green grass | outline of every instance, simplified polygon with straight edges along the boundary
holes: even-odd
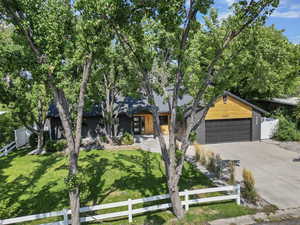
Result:
[[[160,155],[139,150],[132,150],[112,151],[104,150],[94,150],[90,151],[81,151],[79,160],[80,170],[83,175],[83,185],[81,189],[81,206],[93,205],[126,200],[129,198],[133,199],[167,193],[164,174],[164,167]],[[9,156],[0,158],[0,218],[7,218],[60,210],[69,207],[68,192],[64,183],[64,179],[67,174],[67,158],[59,153],[54,153],[42,156],[35,156],[25,155],[29,150],[10,154]],[[242,215],[255,212],[242,206],[238,206],[233,202],[224,202],[226,203],[209,204],[192,207],[185,217],[181,224],[198,224],[201,222],[214,219]],[[180,183],[180,190],[189,189],[203,188],[212,186],[209,180],[202,174],[197,171],[191,165],[186,164],[183,170],[183,174]],[[160,212],[150,213],[134,217],[134,224],[153,224],[157,225],[166,223],[174,218],[170,211],[162,211]],[[100,224],[128,224],[127,219],[122,220],[112,220]],[[117,208],[114,209],[98,211],[97,213],[104,213],[122,210],[126,210],[126,208]],[[41,221],[35,221],[30,224],[36,224]],[[144,205],[135,206],[137,207],[146,206]]]

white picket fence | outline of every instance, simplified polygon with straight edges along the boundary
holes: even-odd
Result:
[[[169,194],[164,194],[145,198],[137,199],[129,199],[125,201],[105,204],[80,208],[80,212],[82,213],[100,210],[120,207],[127,206],[127,210],[123,211],[83,217],[79,218],[81,222],[88,222],[92,221],[123,217],[127,216],[130,223],[134,214],[141,214],[147,212],[161,210],[171,208],[171,203],[167,203],[144,207],[142,208],[133,208],[134,205],[149,202],[162,200],[171,198]],[[182,204],[187,212],[190,205],[194,204],[215,202],[222,201],[231,200],[235,200],[238,205],[240,204],[240,184],[235,186],[227,186],[211,188],[203,189],[191,190],[187,190],[180,192],[180,196],[185,196]],[[0,225],[12,224],[17,223],[36,220],[45,218],[62,216],[64,220],[45,224],[48,225],[67,225],[71,223],[68,216],[71,214],[71,210],[65,209],[61,211],[52,212],[40,214],[0,220]],[[218,196],[200,198],[196,199],[190,199],[189,196],[194,195],[210,193],[215,193],[218,192],[227,192],[227,194]]]
[[[11,142],[11,143],[5,146],[1,149],[0,150],[0,157],[5,156],[10,152],[14,150],[15,148],[16,150],[16,144],[15,142]]]

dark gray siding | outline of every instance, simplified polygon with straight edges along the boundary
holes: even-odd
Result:
[[[254,110],[253,109],[252,124],[252,141],[254,141],[261,140],[261,114],[258,112]]]
[[[61,124],[61,122],[59,118],[48,118],[48,119],[50,122],[50,135],[51,139],[55,140],[58,139],[62,138],[63,136],[63,128]]]
[[[97,132],[98,132],[101,130],[99,126],[100,118],[101,117],[86,117],[88,118],[84,118],[82,124],[82,137],[91,137],[95,138],[97,136]],[[49,118],[51,127],[50,133],[53,140],[60,139],[64,137],[64,131],[61,122],[59,118]]]
[[[122,134],[126,132],[131,133],[132,133],[132,118],[130,117],[125,114],[121,114],[120,116],[119,114],[119,134]]]
[[[89,118],[84,118],[82,124],[82,137],[90,137],[95,138],[97,136],[97,132],[101,131],[100,130],[99,124],[100,120],[100,117],[87,117]]]
[[[204,144],[206,143],[206,139],[205,135],[206,137],[205,132],[206,134],[205,125],[205,119],[203,119],[202,123],[200,125],[197,129],[196,131],[197,135],[197,142],[200,144]],[[197,115],[199,116],[198,118],[204,113],[202,112],[201,112]]]

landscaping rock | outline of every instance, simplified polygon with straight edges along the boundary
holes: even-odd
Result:
[[[86,137],[88,138],[83,138],[81,142],[81,146],[80,150],[86,150],[99,149],[103,149],[104,147],[98,143],[100,142],[96,141],[98,140],[90,137]]]

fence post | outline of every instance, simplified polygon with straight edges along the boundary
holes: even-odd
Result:
[[[188,211],[189,209],[189,197],[188,190],[185,189],[184,193],[185,199],[185,211]]]
[[[240,205],[240,184],[237,184],[236,187],[236,193],[237,197],[236,201],[237,205]]]
[[[64,221],[64,225],[68,225],[69,221],[68,223],[68,209],[63,209],[63,215]]]
[[[130,199],[128,199],[128,218],[130,224],[132,221],[132,200]]]

